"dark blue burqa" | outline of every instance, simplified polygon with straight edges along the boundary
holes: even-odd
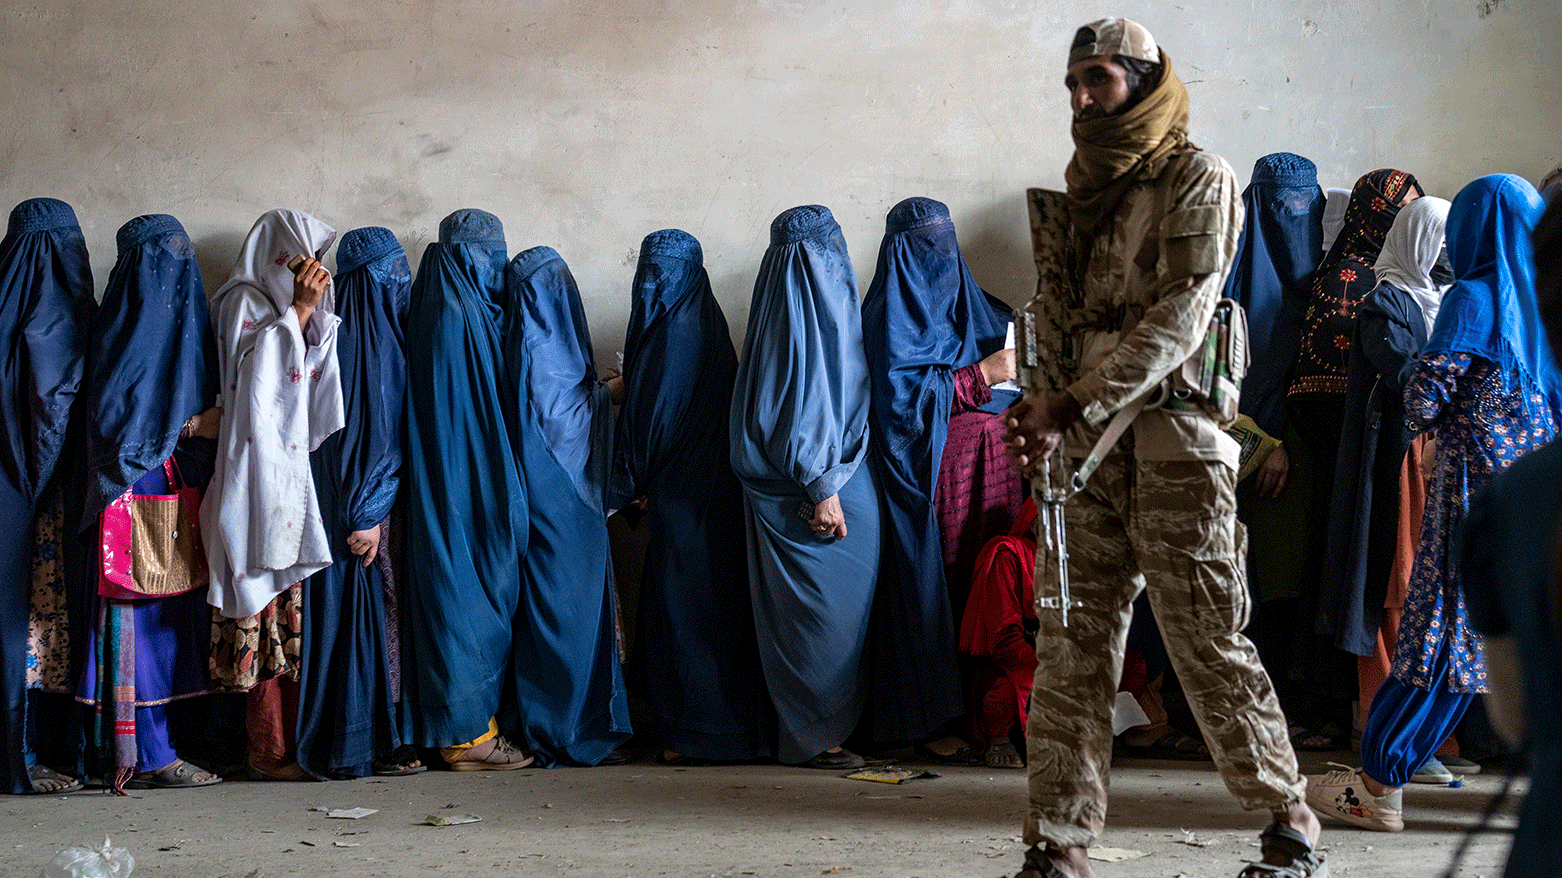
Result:
[[[625,349],[626,393],[615,430],[614,507],[645,496],[648,543],[643,572],[633,668],[637,691],[645,697],[658,724],[660,747],[701,759],[742,760],[771,755],[774,716],[764,688],[748,585],[741,488],[728,463],[728,422],[737,362],[725,316],[713,295],[698,242],[686,232],[670,229],[647,235],[641,247]]]
[[[790,763],[802,762],[842,742],[856,726],[867,698],[864,650],[880,552],[880,508],[872,468],[861,466],[868,451],[869,378],[863,347],[856,279],[839,225],[826,207],[812,205],[790,209],[772,221],[771,240],[758,273],[731,409],[730,451],[733,468],[744,488],[751,588],[762,666],[778,719],[778,759]],[[815,504],[837,495],[844,511],[849,536],[839,541],[817,535],[808,524]]]
[[[0,596],[0,684],[4,690],[3,748],[3,781],[9,793],[31,792],[25,765],[32,759],[27,730],[26,670],[31,590],[33,519],[38,500],[51,479],[65,443],[70,416],[84,373],[84,358],[93,311],[93,283],[84,239],[71,207],[60,200],[41,198],[22,202],[11,211],[6,235],[0,242]]]
[[[870,640],[873,738],[884,741],[924,739],[965,711],[956,654],[956,627],[944,578],[942,548],[933,498],[945,442],[954,389],[952,373],[1002,348],[1009,319],[1007,308],[994,304],[977,284],[961,254],[948,208],[938,201],[917,197],[900,202],[889,212],[874,277],[862,307],[863,334],[872,391],[870,456],[883,496],[883,545]]]
[[[1299,350],[1303,318],[1310,294],[1307,283],[1321,256],[1324,194],[1318,183],[1314,162],[1290,153],[1274,153],[1256,161],[1252,178],[1243,195],[1245,219],[1224,294],[1245,308],[1249,330],[1250,367],[1241,387],[1240,412],[1251,417],[1263,431],[1282,439],[1287,421],[1285,397]]]
[[[505,302],[504,269],[507,257],[500,220],[484,211],[457,210],[440,223],[440,240],[426,247],[415,282],[405,330],[407,365],[407,404],[403,467],[407,576],[403,652],[405,666],[403,706],[413,742],[421,746],[452,746],[482,736],[505,698],[513,701],[511,646],[520,589],[520,559],[527,547],[525,488],[510,443],[501,330]]]
[[[346,424],[311,453],[311,464],[322,517],[329,537],[334,563],[310,577],[305,587],[297,760],[304,769],[323,778],[356,778],[372,774],[371,760],[401,745],[390,678],[384,578],[377,564],[363,566],[361,557],[351,554],[347,541],[351,533],[376,527],[387,518],[398,493],[407,369],[402,326],[407,313],[411,273],[403,248],[389,230],[372,226],[344,234],[337,249],[336,312],[341,319],[337,346]]]
[[[127,222],[117,233],[118,256],[92,329],[89,361],[83,395],[88,474],[81,529],[96,529],[101,512],[149,471],[160,468],[178,447],[201,448],[208,471],[215,445],[209,440],[179,442],[184,422],[215,404],[218,368],[205,291],[191,240],[177,219],[167,215],[144,215]]]
[[[508,266],[509,309],[505,319],[504,354],[515,398],[512,443],[528,488],[530,531],[528,548],[522,561],[521,595],[514,650],[522,741],[543,766],[596,764],[631,735],[627,697],[617,650],[616,605],[612,587],[604,505],[610,434],[611,405],[607,388],[597,380],[590,338],[576,285],[564,261],[550,247],[536,247],[518,254]]]

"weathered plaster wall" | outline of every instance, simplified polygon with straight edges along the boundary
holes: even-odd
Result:
[[[645,232],[676,225],[698,236],[736,338],[741,337],[754,275],[773,215],[795,204],[823,202],[841,219],[865,289],[888,207],[913,194],[948,202],[979,281],[1009,301],[1023,301],[1033,283],[1022,195],[1026,185],[1059,186],[1071,148],[1061,66],[1074,26],[1109,13],[1143,21],[1167,49],[1192,96],[1194,140],[1230,159],[1244,183],[1254,158],[1282,149],[1313,157],[1325,185],[1347,186],[1362,172],[1388,164],[1414,171],[1433,192],[1449,196],[1474,176],[1501,169],[1537,179],[1562,158],[1562,4],[1552,0],[1184,0],[1179,4],[1141,0],[827,0],[633,0],[237,2],[207,0],[0,0],[0,208],[40,194],[67,199],[79,212],[101,285],[113,260],[116,227],[140,212],[176,214],[195,237],[210,290],[220,285],[253,218],[275,205],[307,209],[339,228],[381,224],[397,232],[415,261],[449,210],[482,206],[503,218],[511,251],[548,243],[565,255],[581,284],[603,365],[621,342],[635,255]]]

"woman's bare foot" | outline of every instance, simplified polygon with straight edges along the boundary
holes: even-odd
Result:
[[[33,793],[38,794],[51,794],[69,792],[80,789],[84,786],[80,780],[57,772],[45,765],[35,762],[27,766],[28,777]]]

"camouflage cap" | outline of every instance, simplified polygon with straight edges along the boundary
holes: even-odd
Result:
[[[1125,18],[1106,18],[1083,26],[1076,32],[1069,54],[1068,64],[1072,65],[1085,58],[1096,56],[1123,56],[1153,62],[1160,61],[1159,50],[1152,35],[1141,24]]]

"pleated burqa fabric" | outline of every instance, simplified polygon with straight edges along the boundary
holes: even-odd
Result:
[[[0,684],[3,688],[5,715],[0,729],[4,788],[13,793],[31,792],[26,768],[29,752],[26,683],[33,544],[33,520],[38,500],[53,476],[64,446],[72,407],[83,379],[85,352],[94,309],[92,274],[83,236],[71,206],[57,199],[39,198],[21,202],[11,212],[6,233],[0,244],[0,596]]]
[[[946,205],[920,196],[900,202],[889,212],[874,277],[862,307],[862,324],[871,391],[869,456],[883,496],[883,539],[870,639],[872,733],[880,742],[931,738],[941,725],[965,712],[956,654],[956,627],[944,576],[942,544],[933,500],[954,396],[954,370],[973,364],[1002,347],[1009,318],[989,302],[963,259]]]
[[[527,486],[530,534],[521,566],[521,589],[514,651],[520,741],[544,766],[595,765],[631,735],[627,698],[617,647],[617,608],[613,592],[604,502],[610,450],[611,404],[607,388],[597,380],[590,338],[576,285],[564,261],[551,247],[536,247],[516,255],[507,268],[508,306],[504,331],[504,356],[515,399],[511,441]]]
[[[788,763],[800,763],[842,742],[855,728],[867,699],[865,643],[880,554],[879,501],[871,467],[862,466],[868,450],[869,377],[863,347],[856,279],[839,225],[826,207],[812,205],[790,209],[772,221],[771,242],[758,273],[731,409],[730,458],[744,491],[748,539],[750,584],[765,680],[778,716],[778,759]],[[815,504],[836,495],[840,499],[849,535],[840,541],[817,535],[809,525]]]
[[[658,723],[658,743],[663,749],[705,760],[746,760],[773,754],[774,715],[764,688],[748,584],[741,488],[728,461],[728,427],[737,360],[724,314],[711,291],[699,243],[684,231],[669,229],[647,235],[641,247],[625,349],[626,394],[616,424],[612,481],[613,507],[645,497],[648,546],[643,571],[632,677]]]
[[[349,534],[377,527],[388,518],[399,489],[407,370],[403,333],[412,274],[403,249],[388,229],[370,226],[346,233],[337,248],[336,313],[341,319],[337,346],[346,424],[310,455],[314,481],[333,559],[332,565],[311,576],[305,585],[298,726],[297,762],[308,772],[327,779],[361,778],[372,773],[372,760],[402,744],[391,683],[384,569],[390,558],[383,528],[375,562],[366,567],[348,548]]]
[[[452,746],[482,736],[506,697],[513,702],[511,648],[520,588],[520,560],[527,546],[526,496],[509,438],[501,328],[505,308],[504,271],[507,258],[501,223],[492,214],[467,208],[442,220],[439,241],[426,247],[413,288],[405,329],[407,365],[407,400],[401,493],[405,509],[406,580],[403,625],[404,730],[418,746]]]

